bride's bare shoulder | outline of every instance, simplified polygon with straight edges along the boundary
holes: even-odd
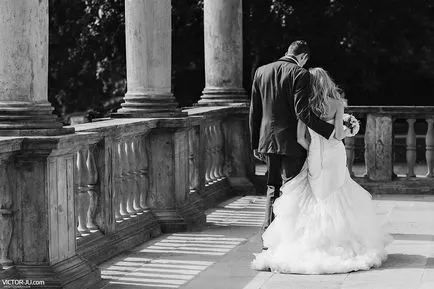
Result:
[[[330,101],[329,105],[332,111],[335,113],[339,110],[343,109],[345,107],[345,103],[343,101],[336,99],[330,99]]]

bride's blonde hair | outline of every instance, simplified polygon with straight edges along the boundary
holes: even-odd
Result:
[[[310,106],[314,113],[319,116],[323,116],[327,110],[327,105],[331,99],[335,99],[342,102],[346,107],[347,102],[342,91],[333,81],[329,75],[324,69],[318,67],[309,69],[310,75],[310,81],[312,92],[309,102]]]

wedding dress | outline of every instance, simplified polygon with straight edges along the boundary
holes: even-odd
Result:
[[[257,270],[268,270],[285,273],[318,274],[341,273],[360,270],[367,270],[373,267],[378,267],[388,257],[384,247],[391,241],[391,237],[383,229],[375,213],[375,207],[371,199],[371,195],[350,177],[346,164],[346,155],[345,148],[342,142],[335,139],[327,140],[309,128],[311,140],[307,159],[300,173],[294,178],[281,187],[282,194],[275,202],[273,206],[275,218],[262,236],[264,245],[267,249],[256,255],[251,267]]]

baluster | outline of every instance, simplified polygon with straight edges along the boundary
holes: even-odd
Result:
[[[406,140],[406,149],[407,167],[408,171],[407,172],[407,177],[415,177],[414,168],[416,160],[416,136],[414,126],[416,119],[407,119],[408,125],[408,132]]]
[[[219,158],[218,166],[218,170],[217,174],[220,180],[221,179],[224,177],[224,165],[225,161],[224,154],[224,135],[222,129],[221,122],[219,122],[217,127],[218,137],[218,150],[217,150]]]
[[[119,141],[116,145],[114,155],[114,180],[113,201],[113,205],[115,217],[115,220],[119,222],[123,219],[123,218],[120,212],[122,195],[122,178],[120,169],[121,165],[121,145]]]
[[[77,153],[76,167],[77,171],[77,192],[76,196],[77,204],[76,203],[77,212],[76,210],[78,224],[77,228],[81,236],[86,235],[90,232],[86,225],[87,219],[87,213],[89,206],[89,199],[86,193],[88,188],[87,188],[86,184],[88,184],[87,175],[88,177],[86,161],[87,162],[85,154],[81,149]]]
[[[427,172],[426,176],[429,177],[434,177],[434,127],[433,129],[434,118],[427,118],[426,121],[428,125],[426,136],[425,141],[426,139],[426,154]]]
[[[214,154],[213,131],[213,126],[211,123],[209,127],[209,132],[208,137],[209,135],[208,144],[209,162],[209,183],[212,184],[214,179],[213,173],[214,165]]]
[[[120,194],[121,192],[120,199],[120,213],[123,218],[127,218],[130,216],[128,212],[127,206],[129,191],[128,184],[128,180],[127,169],[128,161],[127,156],[125,150],[125,142],[121,142],[119,147],[120,153],[120,169],[121,183]]]
[[[87,153],[87,157],[86,164],[88,176],[87,177],[88,182],[87,185],[87,190],[89,197],[89,205],[87,213],[87,223],[86,225],[89,230],[97,230],[98,228],[95,223],[95,214],[98,201],[98,195],[96,191],[96,187],[98,179],[98,174],[94,157],[93,150],[88,147]]]
[[[9,185],[7,174],[7,165],[6,160],[0,159],[0,272],[3,266],[11,266],[13,262],[8,257],[9,247],[11,242],[13,227],[13,221],[12,217],[13,213],[12,208],[12,195],[11,188],[8,187]]]
[[[126,209],[129,215],[135,215],[136,213],[134,209],[133,210],[134,189],[132,185],[131,186],[132,177],[133,177],[131,173],[132,168],[130,167],[132,166],[131,159],[131,153],[129,143],[129,141],[125,141],[122,147],[124,152],[124,156],[123,161],[125,171],[124,172],[126,193]]]
[[[211,170],[211,176],[212,182],[216,182],[218,178],[217,172],[218,166],[218,153],[217,149],[218,144],[217,143],[217,130],[216,125],[214,122],[211,127],[211,150],[212,160],[211,165],[212,163]]]
[[[364,156],[365,172],[363,176],[363,177],[368,178],[368,165],[367,161],[369,156],[368,151],[368,147],[367,136],[368,135],[367,128],[366,128],[364,136],[364,141],[363,152]]]
[[[140,206],[140,192],[139,181],[140,175],[138,169],[138,163],[139,159],[141,156],[137,154],[137,145],[136,143],[137,141],[135,137],[131,140],[129,147],[129,155],[128,153],[129,158],[132,187],[133,194],[132,207],[136,214],[140,212],[140,214],[143,210]]]
[[[189,156],[189,178],[190,192],[195,192],[197,187],[196,170],[196,161],[195,157],[196,149],[195,145],[197,140],[195,137],[195,132],[194,128],[188,131],[188,136]]]
[[[133,182],[134,182],[134,174],[133,172],[134,162],[131,149],[131,145],[130,145],[129,141],[126,141],[123,146],[125,155],[124,161],[125,167],[125,173],[127,193],[127,206],[126,206],[128,214],[132,216],[137,214],[137,211],[134,210],[133,201],[134,203],[135,191],[136,187],[135,186]]]
[[[144,139],[143,137],[139,139],[138,148],[138,153],[140,181],[140,191],[139,189],[140,197],[140,206],[143,210],[147,210],[148,208],[147,201],[149,184],[148,177],[148,157],[146,148],[144,147],[146,142],[145,141],[145,137]]]
[[[355,137],[347,137],[349,138],[345,138],[345,144],[347,159],[347,164],[348,170],[350,174],[352,177],[354,176],[353,167],[355,151]]]
[[[210,184],[211,180],[211,174],[210,176],[211,170],[211,145],[210,134],[211,136],[210,129],[211,129],[210,125],[207,125],[205,129],[205,147],[206,145],[205,154],[205,178],[206,184]]]
[[[80,239],[82,236],[79,230],[78,229],[78,223],[77,221],[75,233],[76,233],[76,240]]]
[[[220,180],[221,177],[219,173],[220,169],[221,160],[220,149],[220,135],[219,122],[216,122],[214,126],[215,132],[214,136],[215,140],[215,146],[214,144],[215,150],[215,169],[214,173],[215,177],[216,180]]]

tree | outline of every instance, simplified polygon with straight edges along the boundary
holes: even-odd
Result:
[[[303,1],[289,0],[245,0],[243,4],[244,10],[244,87],[249,90],[252,76],[257,67],[275,60],[284,54],[291,41],[302,38],[309,42],[313,53],[308,65],[325,67],[345,92],[350,104],[379,105],[434,105],[434,49],[434,2],[427,0],[414,0],[410,3],[397,0],[307,0]],[[126,90],[124,0],[50,0],[50,28],[49,99],[55,107],[56,113],[64,117],[73,112],[91,110],[95,116],[103,116],[118,108]],[[190,106],[200,98],[204,85],[203,0],[172,1],[172,84],[175,97],[181,106]]]
[[[99,115],[109,112],[113,109],[110,105],[119,106],[119,100],[125,92],[125,80],[126,76],[125,63],[125,45],[124,0],[87,0],[79,1],[57,0],[50,0],[50,8],[49,81],[49,99],[55,107],[56,113],[62,116],[77,111],[91,111],[95,114]]]
[[[434,14],[434,5],[426,0],[416,0],[411,3],[394,0],[375,1],[371,0],[315,0],[301,1],[267,0],[246,1],[246,30],[249,35],[246,54],[249,58],[248,63],[253,71],[260,63],[272,61],[270,55],[276,59],[284,53],[289,43],[296,39],[306,39],[310,43],[313,53],[308,65],[313,66],[321,66],[327,69],[344,89],[351,104],[382,105],[394,104],[411,105],[417,104],[422,105],[434,104],[432,97],[434,89],[431,83],[434,77],[434,52],[432,48],[434,43],[434,19],[430,16]]]

